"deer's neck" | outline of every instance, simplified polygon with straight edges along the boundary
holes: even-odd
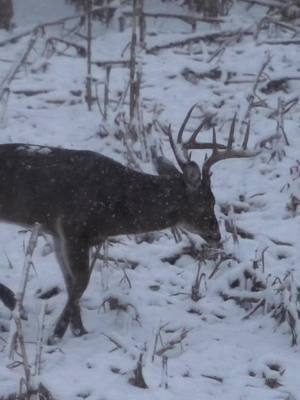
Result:
[[[141,233],[164,229],[175,225],[181,222],[181,215],[182,205],[184,201],[184,185],[181,177],[160,177],[143,174],[133,173],[125,182],[119,181],[115,191],[118,192],[113,201],[108,202],[105,210],[100,211],[99,220],[99,225],[106,226],[107,237],[112,235]]]
[[[138,230],[143,231],[148,231],[167,228],[175,225],[179,223],[181,219],[181,212],[184,199],[184,189],[182,180],[180,178],[158,177],[150,177],[148,182],[144,177],[143,183],[135,185],[133,185],[134,191],[130,191],[127,199],[126,206],[133,216],[133,221]]]

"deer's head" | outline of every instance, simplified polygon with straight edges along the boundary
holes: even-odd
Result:
[[[215,199],[210,185],[210,181],[207,181],[205,177],[196,163],[192,161],[187,161],[186,163],[181,165],[183,179],[185,187],[184,199],[182,211],[182,226],[188,230],[199,235],[211,245],[216,245],[221,241],[221,236],[218,223],[215,212]]]
[[[236,114],[234,117],[231,124],[227,145],[218,144],[216,140],[216,131],[213,127],[213,138],[212,143],[200,143],[196,141],[197,136],[203,126],[203,121],[193,133],[187,142],[183,142],[182,138],[184,130],[192,112],[196,105],[194,105],[188,112],[182,124],[177,137],[177,144],[173,139],[170,125],[166,128],[161,126],[164,132],[168,135],[173,152],[181,171],[185,187],[184,202],[182,210],[182,225],[192,232],[198,234],[211,245],[215,246],[219,244],[221,240],[221,236],[218,221],[215,212],[215,199],[211,187],[211,169],[212,165],[219,161],[230,158],[252,157],[255,154],[246,150],[249,134],[249,125],[241,150],[233,150],[232,145],[234,141],[234,131],[236,119]],[[193,149],[212,149],[210,157],[206,158],[201,169],[198,164],[191,160],[191,155],[188,150]]]

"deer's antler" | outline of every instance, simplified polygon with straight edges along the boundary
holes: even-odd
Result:
[[[172,136],[171,124],[168,125],[168,127],[163,126],[157,121],[158,124],[161,130],[167,135],[173,152],[176,160],[182,171],[184,167],[189,161],[189,156],[187,150],[182,147],[183,146],[179,147],[175,142]]]
[[[245,137],[242,145],[241,149],[233,149],[234,135],[237,114],[235,114],[231,124],[227,145],[224,149],[221,150],[216,141],[216,131],[214,126],[213,129],[213,134],[212,149],[213,149],[212,153],[204,162],[202,167],[202,171],[203,179],[209,179],[211,174],[210,169],[216,162],[227,159],[234,158],[247,158],[255,156],[258,152],[248,151],[247,147],[250,131],[250,121],[248,121]],[[198,143],[197,149],[206,148],[201,146],[201,143]]]
[[[183,142],[183,134],[186,126],[190,118],[193,111],[198,105],[196,103],[189,109],[179,130],[177,136],[176,143],[174,140],[172,135],[171,124],[167,126],[163,126],[157,121],[158,124],[161,130],[168,136],[171,147],[176,159],[178,164],[182,170],[186,164],[190,162],[191,156],[187,150],[194,149],[213,149],[213,143],[199,143],[195,141],[200,131],[207,122],[207,119],[204,119],[200,124],[194,131],[188,141]],[[215,146],[220,149],[226,149],[226,146],[219,144],[215,144]]]
[[[231,123],[227,144],[225,145],[217,143],[215,126],[213,126],[213,138],[211,143],[196,142],[197,137],[205,122],[204,120],[195,130],[188,141],[184,142],[182,140],[184,129],[190,116],[196,105],[193,105],[188,112],[178,134],[177,143],[181,144],[186,153],[188,149],[192,150],[199,149],[213,149],[212,153],[204,162],[202,169],[203,180],[209,180],[211,174],[210,169],[216,162],[231,158],[247,158],[255,156],[258,152],[248,151],[247,148],[250,132],[250,121],[248,121],[246,132],[241,149],[233,149],[235,127],[237,118],[237,114],[235,114]]]
[[[235,150],[233,149],[235,125],[236,125],[237,114],[235,114],[231,124],[227,145],[217,143],[215,126],[213,126],[213,137],[212,142],[200,142],[196,141],[198,135],[206,122],[205,118],[194,131],[187,141],[183,142],[183,133],[193,111],[198,106],[195,103],[188,111],[180,128],[178,133],[176,143],[174,140],[172,134],[171,125],[164,127],[158,123],[162,131],[168,136],[172,150],[178,163],[182,170],[186,164],[190,162],[191,155],[187,150],[213,149],[212,154],[203,162],[202,171],[203,179],[209,180],[211,174],[210,169],[216,162],[231,158],[246,158],[255,156],[258,152],[248,151],[247,148],[250,132],[250,121],[248,121],[245,137],[243,141],[241,149]]]

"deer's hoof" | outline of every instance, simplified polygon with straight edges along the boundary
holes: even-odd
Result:
[[[80,327],[71,327],[71,332],[72,330],[73,335],[77,337],[82,336],[88,333],[88,331],[82,326]]]
[[[47,341],[47,345],[55,345],[59,342],[61,338],[57,335],[54,334],[50,336]]]

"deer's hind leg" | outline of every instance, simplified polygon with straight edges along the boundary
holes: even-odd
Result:
[[[68,294],[68,300],[55,326],[54,332],[53,336],[49,339],[50,344],[63,336],[69,324],[74,335],[79,336],[87,332],[84,327],[82,322],[79,301],[87,286],[89,281],[89,247],[86,240],[76,236],[61,234],[54,239],[54,243],[55,253],[63,274]]]

